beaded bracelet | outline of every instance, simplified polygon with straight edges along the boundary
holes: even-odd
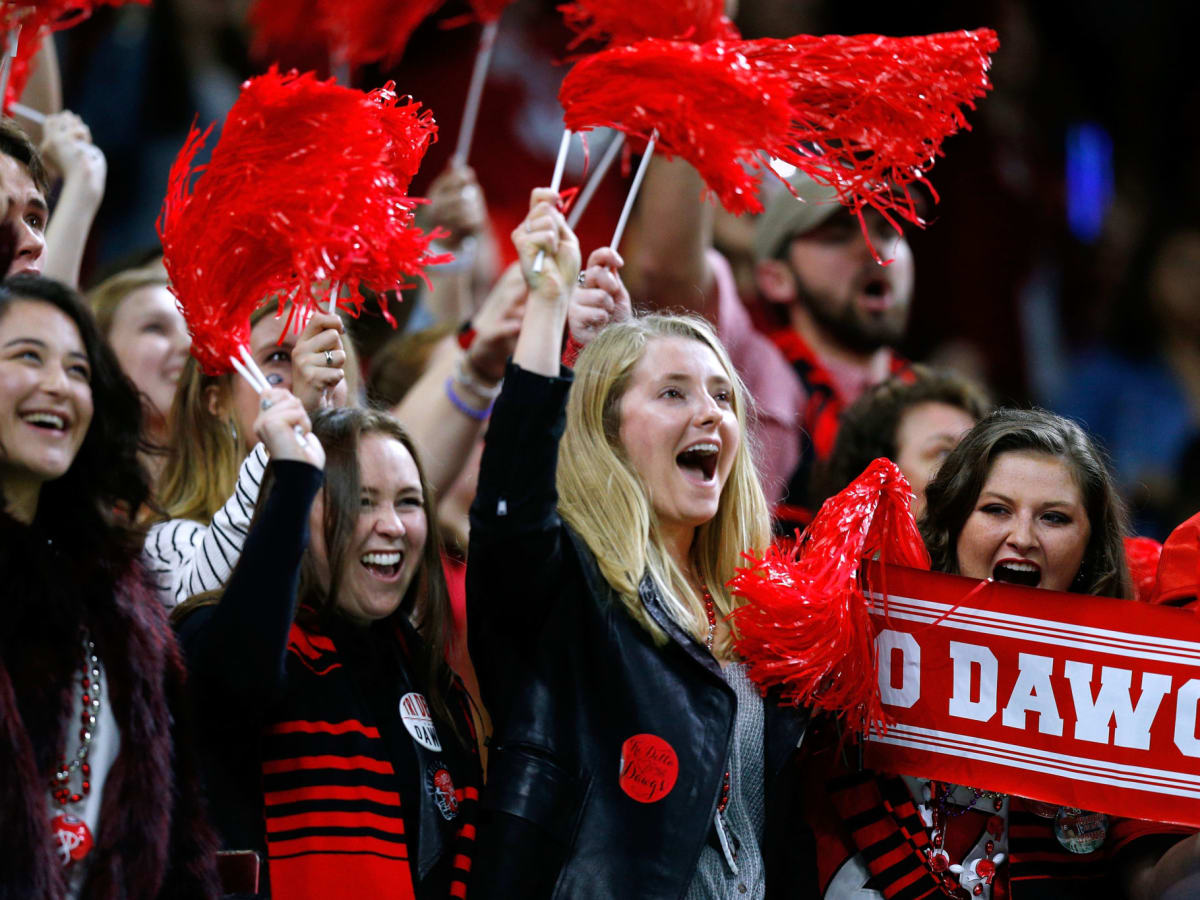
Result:
[[[444,387],[447,397],[457,410],[477,421],[485,421],[490,415],[495,401],[489,403],[484,409],[475,409],[466,404],[456,393],[454,389],[454,377],[447,377]]]

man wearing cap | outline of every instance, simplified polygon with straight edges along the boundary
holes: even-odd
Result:
[[[698,202],[705,189],[697,174],[687,164],[653,159],[639,201],[637,240],[629,253],[626,280],[635,299],[656,309],[685,307],[712,320],[756,403],[754,435],[759,443],[765,490],[783,520],[802,525],[807,519],[808,485],[813,463],[831,453],[841,410],[871,386],[902,370],[906,364],[891,349],[905,334],[913,288],[914,268],[909,243],[873,210],[864,214],[871,243],[886,266],[877,262],[859,222],[837,200],[835,192],[797,172],[789,179],[800,200],[776,184],[754,230],[755,282],[763,315],[755,323],[737,294],[729,263],[711,248],[713,207]]]

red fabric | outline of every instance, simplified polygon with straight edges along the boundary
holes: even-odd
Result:
[[[335,56],[339,56],[354,68],[379,62],[386,68],[396,63],[402,55],[413,32],[421,22],[442,5],[443,0],[319,0],[321,26],[327,30]]]
[[[247,14],[247,22],[252,34],[249,53],[265,67],[274,63],[286,68],[295,68],[301,71],[315,71],[322,76],[328,76],[331,51],[330,37],[326,29],[320,27],[322,0],[255,0]]]
[[[558,6],[566,23],[577,35],[571,44],[572,48],[588,40],[600,41],[612,46],[628,45],[647,38],[687,41],[701,43],[715,39],[736,39],[740,37],[736,27],[724,14],[724,0],[623,0],[575,0]]]
[[[312,75],[281,74],[275,69],[246,82],[226,121],[207,168],[193,167],[193,159],[210,132],[193,129],[171,170],[168,191],[158,225],[167,270],[193,339],[192,352],[207,374],[227,372],[239,345],[248,343],[250,313],[265,301],[293,302],[289,327],[302,328],[306,310],[327,300],[332,285],[343,285],[352,299],[340,303],[357,314],[360,284],[381,292],[403,285],[409,276],[422,275],[425,265],[449,260],[449,256],[430,256],[429,245],[438,233],[424,234],[412,224],[417,200],[407,197],[408,186],[437,130],[431,113],[411,98],[398,98],[391,83],[369,94],[318,80]]]
[[[1125,537],[1124,542],[1124,550],[1134,590],[1134,599],[1140,602],[1150,602],[1154,595],[1159,561],[1163,550],[1163,545],[1151,538],[1143,537]]]
[[[1200,593],[1200,513],[1180,524],[1169,536],[1163,546],[1157,568],[1156,583],[1150,602],[1159,604],[1194,606]]]
[[[762,686],[784,685],[784,699],[834,713],[846,719],[852,731],[863,732],[870,723],[884,723],[875,661],[874,628],[860,578],[860,560],[877,556],[885,562],[928,569],[929,558],[911,514],[912,489],[893,462],[879,458],[845,490],[826,501],[796,547],[789,551],[774,545],[737,572],[728,585],[748,602],[733,613],[739,635],[736,647],[749,664],[751,677]]]

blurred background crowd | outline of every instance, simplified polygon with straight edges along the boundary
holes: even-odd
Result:
[[[973,128],[950,139],[930,178],[941,198],[928,212],[929,228],[909,230],[918,274],[909,327],[899,350],[908,358],[950,367],[985,384],[999,403],[1036,403],[1081,420],[1107,447],[1134,514],[1136,531],[1159,539],[1200,506],[1200,221],[1200,158],[1195,151],[1200,123],[1200,83],[1190,73],[1195,10],[1183,4],[990,0],[971,4],[742,0],[733,18],[746,37],[873,32],[898,35],[991,26],[1002,41],[991,73],[994,89],[968,117]],[[56,36],[65,108],[79,113],[108,160],[108,187],[84,258],[83,288],[155,252],[155,228],[168,170],[192,122],[219,124],[245,79],[273,61],[255,55],[246,19],[248,0],[157,0],[151,5],[99,9],[89,21]],[[557,95],[570,37],[551,1],[521,0],[507,10],[487,86],[472,162],[496,234],[505,234],[525,215],[529,186],[546,181],[562,131]],[[390,78],[434,111],[441,131],[411,192],[423,195],[450,159],[480,26],[441,27],[468,7],[453,2],[417,30],[397,68],[354,72],[354,86],[371,88]],[[628,186],[629,174],[612,173],[579,230],[583,246],[602,245]],[[749,230],[719,216],[716,243],[734,263],[750,261]],[[297,48],[297,58],[282,62],[328,73],[328,61]],[[377,342],[368,332],[386,325],[374,319],[355,325],[367,359]],[[580,183],[583,161],[579,153],[568,164],[566,184]]]

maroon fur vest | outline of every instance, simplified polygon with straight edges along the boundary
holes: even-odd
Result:
[[[104,787],[100,819],[82,896],[91,900],[131,900],[211,898],[219,894],[214,852],[217,845],[203,815],[201,795],[191,764],[191,738],[182,701],[185,670],[165,613],[145,584],[141,567],[116,554],[116,565],[76,557],[52,544],[37,526],[27,528],[0,514],[0,749],[0,900],[57,900],[65,894],[64,874],[51,840],[48,806],[49,787],[67,723],[75,720],[79,628],[86,624],[107,673],[108,698],[121,735],[120,750]],[[102,557],[94,545],[83,550]]]

